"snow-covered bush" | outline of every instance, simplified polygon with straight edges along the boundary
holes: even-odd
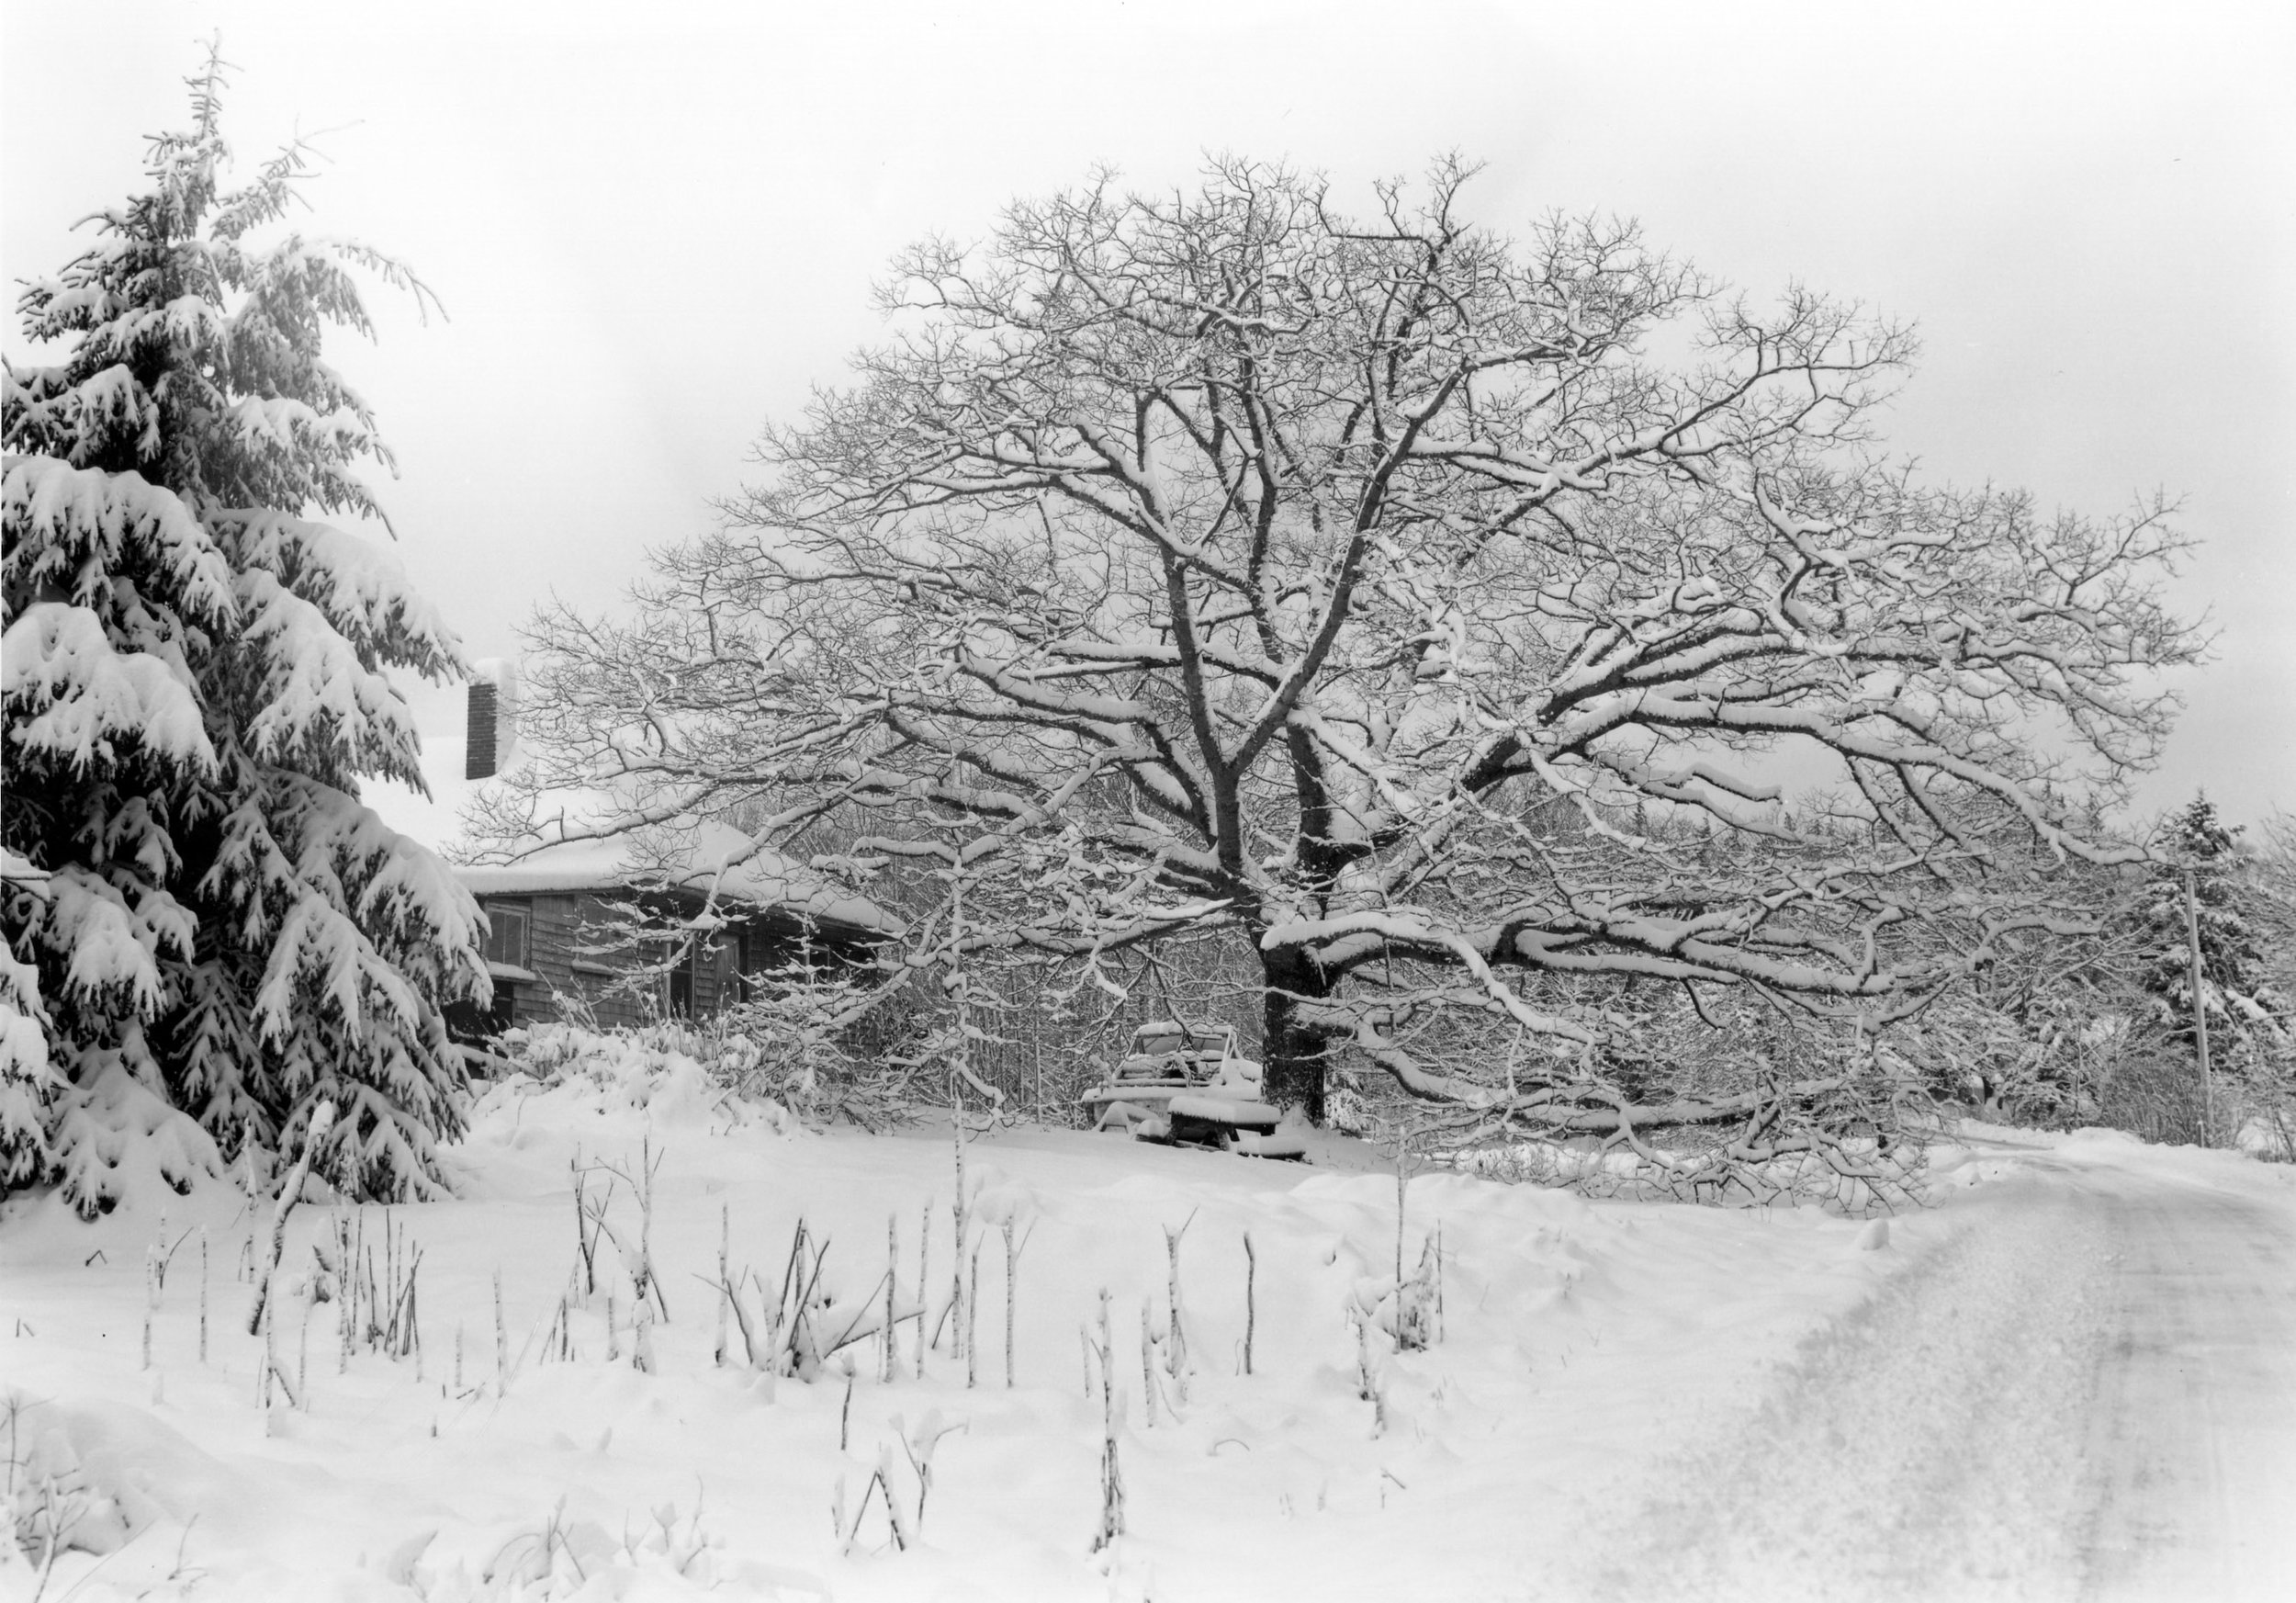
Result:
[[[559,1022],[508,1032],[501,1041],[514,1072],[478,1104],[481,1113],[496,1100],[555,1092],[613,1109],[644,1110],[662,1123],[698,1125],[760,1123],[776,1130],[793,1131],[798,1123],[785,1105],[743,1083],[744,1067],[752,1057],[742,1046],[713,1039],[708,1033],[673,1023],[606,1031]]]
[[[25,334],[58,352],[55,366],[5,367],[5,548],[6,883],[0,894],[9,959],[0,987],[0,1191],[57,1176],[84,1213],[115,1202],[116,1157],[102,1146],[174,1121],[177,1155],[283,1151],[323,1102],[340,1109],[319,1167],[345,1193],[392,1199],[435,1189],[435,1140],[459,1128],[460,1061],[448,1043],[441,1005],[485,990],[477,908],[433,855],[385,826],[357,797],[364,775],[422,784],[413,722],[387,670],[445,680],[461,672],[457,641],[375,542],[306,515],[381,518],[358,462],[390,464],[366,404],[321,357],[328,324],[372,333],[352,268],[426,299],[406,269],[366,247],[285,233],[256,243],[293,203],[310,152],[290,144],[235,191],[221,186],[231,157],[218,123],[225,67],[212,53],[191,81],[194,127],[152,141],[149,192],[97,216],[97,241],[53,278],[28,282],[18,302]]]

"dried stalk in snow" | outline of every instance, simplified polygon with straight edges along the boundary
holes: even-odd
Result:
[[[1178,1254],[1180,1241],[1193,1218],[1194,1214],[1177,1231],[1165,1226],[1168,1262],[1168,1315],[1166,1335],[1166,1370],[1174,1383],[1174,1394],[1182,1405],[1187,1402],[1187,1347],[1183,1319]]]
[[[730,1224],[729,1204],[721,1204],[721,1236],[717,1283],[719,1293],[714,1363],[723,1367],[727,1355],[728,1313],[732,1299],[728,1267]]]
[[[966,1363],[966,1385],[969,1390],[977,1384],[978,1343],[977,1338],[977,1298],[980,1243],[975,1241],[970,1255],[963,1308],[964,1332],[962,1342]]]
[[[1100,1293],[1099,1339],[1096,1354],[1098,1360],[1103,1406],[1103,1449],[1100,1477],[1101,1507],[1099,1524],[1091,1546],[1093,1552],[1102,1551],[1125,1533],[1125,1498],[1118,1454],[1118,1436],[1122,1401],[1113,1383],[1113,1345],[1110,1316],[1110,1293],[1104,1287]]]
[[[1251,1236],[1247,1228],[1243,1234],[1244,1247],[1247,1264],[1246,1287],[1246,1326],[1243,1353],[1243,1372],[1246,1376],[1253,1374],[1253,1349],[1255,1322],[1255,1288],[1256,1262]]]
[[[1156,1338],[1154,1333],[1149,1303],[1144,1299],[1141,1305],[1141,1358],[1143,1379],[1143,1413],[1144,1428],[1152,1429],[1155,1427],[1158,1393],[1154,1355]]]
[[[272,1293],[272,1283],[282,1254],[287,1216],[300,1198],[301,1190],[309,1175],[319,1146],[336,1116],[332,1101],[321,1101],[310,1116],[302,1150],[276,1203],[265,1263],[248,1325],[249,1334],[254,1334],[262,1323]]]
[[[884,1280],[884,1339],[880,1380],[889,1384],[896,1376],[897,1354],[895,1307],[897,1262],[897,1215],[888,1214],[887,1263]]]
[[[1384,1435],[1387,1426],[1383,1378],[1380,1362],[1370,1338],[1371,1317],[1369,1314],[1351,1304],[1350,1315],[1357,1329],[1358,1395],[1374,1405],[1373,1436]]]
[[[158,1247],[147,1247],[144,1263],[144,1306],[142,1322],[140,1369],[149,1371],[152,1366],[152,1326],[159,1308],[162,1282],[158,1264]]]
[[[930,1225],[932,1214],[932,1200],[929,1193],[923,1203],[920,1217],[919,1255],[917,1285],[917,1301],[919,1311],[917,1326],[915,1373],[917,1380],[922,1381],[926,1375],[926,1357],[929,1341],[924,1315],[929,1293]]]
[[[1009,1213],[1002,1223],[1006,1255],[1005,1383],[1008,1390],[1015,1386],[1015,1338],[1017,1315],[1017,1298],[1016,1288],[1019,1245],[1016,1239],[1016,1221]]]

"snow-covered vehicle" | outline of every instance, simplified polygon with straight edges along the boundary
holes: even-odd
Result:
[[[1296,1135],[1278,1132],[1281,1112],[1262,1100],[1262,1066],[1242,1055],[1232,1028],[1165,1022],[1142,1024],[1135,1032],[1131,1047],[1109,1080],[1084,1094],[1079,1104],[1095,1113],[1095,1129],[1125,1131],[1141,1140],[1210,1146],[1244,1155],[1275,1158],[1304,1159],[1305,1143]]]

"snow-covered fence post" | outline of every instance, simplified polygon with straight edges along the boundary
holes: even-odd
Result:
[[[316,1152],[336,1116],[332,1101],[322,1101],[315,1108],[310,1119],[303,1149],[278,1196],[275,1210],[264,1267],[257,1284],[255,1301],[247,1327],[250,1335],[258,1333],[270,1300],[273,1281],[283,1252],[287,1217],[296,1204],[312,1166]]]

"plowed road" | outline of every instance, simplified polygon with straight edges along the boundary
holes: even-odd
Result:
[[[1753,1409],[1700,1430],[1694,1444],[1651,1476],[1574,1575],[1550,1577],[1564,1594],[1588,1597],[1920,1599],[2296,1599],[2296,1176],[2220,1154],[2162,1152],[2084,1135],[2053,1150],[2002,1148],[1977,1159],[1995,1178],[1949,1199],[1940,1217],[1958,1226],[1871,1302],[1800,1350]]]

